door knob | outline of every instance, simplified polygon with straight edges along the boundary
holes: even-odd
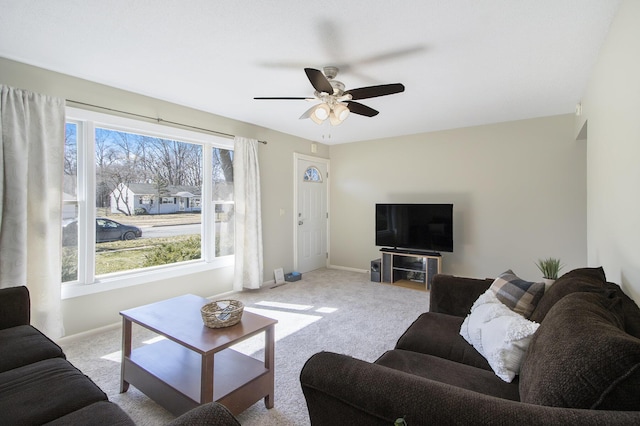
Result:
[[[299,225],[303,225],[303,221],[299,221],[298,223]]]

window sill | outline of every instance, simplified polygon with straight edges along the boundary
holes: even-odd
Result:
[[[226,256],[217,259],[210,263],[206,263],[199,261],[192,263],[176,266],[172,265],[138,272],[131,272],[108,276],[101,277],[91,284],[62,284],[61,299],[68,299],[139,285],[161,280],[181,277],[192,274],[203,272],[234,265],[234,256]]]

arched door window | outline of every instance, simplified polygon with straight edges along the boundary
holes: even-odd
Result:
[[[304,174],[303,181],[308,182],[315,182],[322,183],[322,180],[323,181],[321,172],[315,167],[311,166],[306,169],[306,170]]]

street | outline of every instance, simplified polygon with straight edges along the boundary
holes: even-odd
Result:
[[[142,232],[142,238],[154,238],[169,237],[181,235],[200,234],[201,232],[201,224],[188,224],[186,225],[155,226],[141,226]],[[215,225],[219,227],[219,224]]]

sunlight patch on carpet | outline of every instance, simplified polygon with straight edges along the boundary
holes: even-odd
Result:
[[[314,307],[310,305],[303,305],[287,303],[267,301],[261,301],[254,304],[256,305],[270,307],[286,309],[299,311],[310,310]]]
[[[275,340],[276,342],[294,333],[323,318],[322,316],[264,309],[249,307],[244,310],[278,320],[278,323],[275,327]],[[260,334],[248,339],[233,346],[233,349],[246,355],[251,355],[259,351],[264,349],[264,333]]]
[[[144,344],[152,344],[158,342],[162,340],[166,340],[166,337],[162,336],[156,336],[156,337],[143,341]]]
[[[122,351],[116,351],[109,354],[105,355],[99,358],[103,359],[116,362],[121,364],[122,356]],[[152,344],[165,339],[167,338],[163,336],[157,336],[155,337],[144,341],[141,343],[148,344]]]
[[[106,360],[112,361],[114,362],[121,363],[122,353],[121,351],[118,351],[105,355],[99,358]]]

